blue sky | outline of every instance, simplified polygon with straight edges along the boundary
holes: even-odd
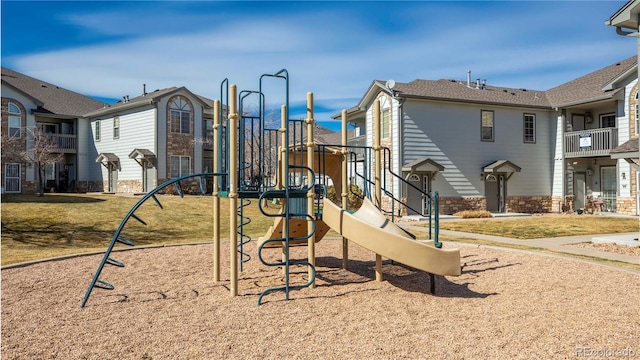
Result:
[[[328,126],[331,115],[356,105],[373,80],[393,79],[400,83],[418,79],[466,79],[468,69],[474,78],[487,79],[488,85],[545,90],[636,54],[636,40],[616,35],[615,29],[603,23],[627,1],[603,1],[394,1],[286,1],[278,2],[220,1],[129,1],[117,2],[73,1],[2,1],[2,65],[23,73],[90,96],[111,99],[141,95],[143,83],[151,90],[173,86],[185,86],[193,92],[214,99],[220,98],[220,82],[226,78],[241,90],[258,90],[260,75],[287,68],[290,78],[290,98],[293,117],[305,117],[301,111],[307,92],[313,92],[315,99],[315,119]],[[268,101],[283,102],[283,82],[265,82]]]

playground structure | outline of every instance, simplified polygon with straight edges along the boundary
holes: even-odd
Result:
[[[214,172],[188,175],[165,182],[143,196],[125,216],[114,234],[82,301],[81,307],[85,306],[94,288],[113,290],[113,285],[98,278],[106,264],[124,268],[125,264],[112,258],[111,253],[117,243],[133,246],[134,242],[125,238],[122,234],[130,218],[147,225],[134,211],[151,198],[159,208],[163,206],[156,195],[172,187],[181,198],[184,193],[182,183],[186,181],[198,183],[202,195],[206,192],[208,182],[212,182],[213,214],[213,281],[220,281],[221,238],[220,229],[220,197],[229,197],[229,216],[230,262],[229,288],[231,296],[238,296],[238,272],[251,257],[243,246],[252,239],[244,233],[244,227],[252,221],[244,215],[244,208],[255,200],[262,215],[274,218],[273,226],[258,240],[257,257],[266,266],[284,268],[284,282],[282,286],[265,289],[257,299],[260,305],[264,296],[272,292],[283,291],[287,300],[291,290],[315,286],[315,246],[331,228],[342,236],[342,267],[348,270],[348,242],[351,241],[376,253],[375,279],[382,282],[382,256],[428,273],[430,277],[431,294],[435,292],[435,275],[461,275],[460,254],[458,249],[442,249],[442,244],[438,239],[438,197],[416,188],[429,202],[429,240],[419,240],[393,222],[395,211],[385,213],[382,207],[382,193],[393,198],[391,202],[406,206],[384,188],[387,176],[395,176],[407,186],[414,186],[388,169],[382,170],[383,158],[388,156],[388,150],[380,145],[380,102],[375,101],[373,115],[373,146],[348,146],[346,112],[342,112],[342,144],[320,145],[314,143],[314,115],[313,94],[308,92],[306,118],[302,120],[292,120],[289,116],[289,74],[283,69],[273,74],[265,74],[260,77],[259,90],[238,92],[237,87],[224,80],[221,85],[221,99],[214,102],[213,142],[214,156]],[[264,82],[271,78],[285,81],[285,104],[281,106],[279,127],[271,129],[265,119],[265,103]],[[349,173],[364,184],[363,205],[355,212],[348,210]],[[307,283],[294,285],[290,284],[290,273],[293,266],[305,266],[308,270]],[[291,260],[289,251],[291,246],[307,246],[307,260]],[[262,251],[276,247],[282,250],[282,261],[266,261]],[[328,178],[332,180],[335,192],[342,200],[341,208],[326,196]],[[268,213],[262,205],[270,200],[280,202],[282,207],[279,213]],[[257,98],[258,111],[248,111],[247,101],[251,98]],[[431,239],[432,219],[434,223],[435,238]]]

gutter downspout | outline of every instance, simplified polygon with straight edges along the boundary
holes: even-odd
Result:
[[[396,164],[396,170],[395,170],[397,174],[402,174],[402,164],[404,163],[403,140],[404,136],[403,125],[403,105],[405,99],[393,96],[392,99],[398,103],[397,115],[398,121],[398,164]],[[402,199],[402,184],[399,183],[399,189],[398,198]]]
[[[616,34],[623,36],[632,36],[636,37],[637,41],[637,58],[636,62],[637,72],[637,86],[640,86],[640,27],[640,14],[636,14],[636,20],[637,28],[634,29],[634,31],[624,31],[621,26],[616,26]],[[640,136],[638,141],[638,145],[640,149]],[[637,203],[635,208],[638,208]],[[638,181],[638,179],[635,180]],[[637,200],[637,194],[636,197]]]

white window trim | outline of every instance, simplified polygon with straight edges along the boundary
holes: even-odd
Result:
[[[113,121],[113,138],[115,139],[119,139],[120,137],[120,119],[119,117],[115,117]]]
[[[192,107],[189,101],[181,96],[179,96],[172,100],[169,109],[169,119],[170,123],[169,126],[172,133],[180,134],[184,134],[186,135],[191,134],[191,122],[193,111]],[[179,131],[173,131],[173,118],[172,113],[175,111],[178,115],[178,119]],[[188,129],[183,129],[182,122],[182,113],[187,113],[189,117],[189,122]]]
[[[635,103],[635,135],[639,135],[640,133],[640,115],[639,113],[640,109],[639,98],[640,90],[636,92],[635,98],[636,102]]]
[[[8,102],[8,111],[9,117],[8,115],[7,133],[10,137],[17,138],[21,138],[22,118],[22,112],[19,106],[12,102]],[[12,120],[17,122],[17,126],[11,126]]]
[[[170,158],[170,176],[171,178],[175,178],[187,175],[191,173],[191,157],[189,156],[177,155],[171,155]],[[182,170],[183,161],[187,161],[188,165],[188,168],[187,173],[183,173]],[[178,168],[177,175],[175,175],[174,171],[175,167],[173,166],[174,162],[173,160],[177,158],[178,160]]]
[[[491,110],[481,110],[481,141],[484,142],[495,142],[495,112]],[[492,119],[491,130],[491,138],[489,139],[485,139],[483,130],[485,127],[483,123],[483,117],[484,113],[490,113],[492,114],[491,121]]]
[[[523,116],[523,142],[526,143],[536,143],[536,115],[531,113],[525,113]],[[526,119],[527,117],[531,117],[533,121],[532,126],[533,124],[533,127],[532,140],[528,140],[526,136]]]
[[[96,120],[95,125],[94,136],[94,140],[97,141],[101,141],[101,120]]]
[[[381,110],[381,138],[389,138],[391,135],[391,112],[389,108],[388,108]],[[385,123],[385,115],[387,119],[386,124]]]

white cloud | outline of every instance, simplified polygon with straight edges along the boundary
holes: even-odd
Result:
[[[67,21],[87,31],[119,36],[109,42],[11,58],[17,70],[79,92],[96,96],[119,98],[123,95],[135,96],[141,92],[143,83],[150,90],[172,86],[185,86],[194,92],[210,98],[218,98],[220,83],[225,77],[242,89],[257,90],[260,75],[286,68],[290,76],[291,106],[303,104],[307,91],[314,92],[317,104],[329,110],[316,113],[316,119],[328,119],[342,109],[354,106],[374,79],[393,79],[404,82],[419,78],[431,79],[450,78],[465,80],[467,70],[473,70],[472,77],[486,78],[490,84],[544,90],[632,55],[636,49],[633,41],[615,35],[615,31],[596,19],[606,18],[610,14],[592,15],[582,13],[580,19],[562,17],[547,9],[556,3],[524,3],[512,9],[504,2],[471,16],[466,12],[454,17],[464,4],[428,3],[402,3],[408,8],[388,14],[398,23],[396,28],[379,28],[367,12],[361,17],[354,17],[353,12],[338,13],[331,9],[295,14],[234,13],[176,14],[167,11],[173,6],[161,6],[160,11],[134,10],[68,16]],[[562,9],[575,8],[574,4],[563,3]],[[172,18],[177,19],[175,24],[164,26]]]

